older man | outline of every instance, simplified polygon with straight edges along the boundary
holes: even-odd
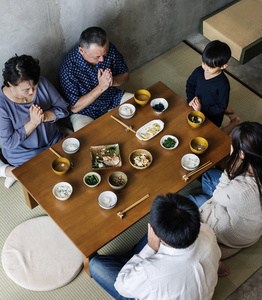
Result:
[[[62,63],[60,71],[60,81],[64,96],[70,105],[71,114],[70,118],[75,132],[102,115],[109,110],[113,109],[121,103],[132,97],[132,95],[116,88],[128,81],[129,77],[128,68],[124,58],[118,51],[114,45],[110,43],[104,30],[98,27],[90,27],[83,31],[80,37],[79,46],[75,47],[72,51],[68,53]]]

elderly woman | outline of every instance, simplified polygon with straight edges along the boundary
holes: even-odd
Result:
[[[0,160],[0,177],[6,177],[5,185],[8,189],[14,183],[15,179],[12,170],[44,150],[61,140],[63,137],[55,123],[59,119],[66,117],[68,115],[67,104],[48,80],[40,76],[40,68],[38,60],[28,55],[14,56],[6,62],[3,71],[4,84],[1,89],[0,94],[0,143],[2,150],[2,154],[9,164],[5,164]]]

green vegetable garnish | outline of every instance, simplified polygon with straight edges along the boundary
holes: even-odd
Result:
[[[86,183],[89,185],[94,185],[98,183],[99,181],[96,175],[88,175],[85,179]]]
[[[190,119],[191,122],[196,123],[201,123],[202,122],[202,118],[198,116],[192,116]]]
[[[169,137],[163,142],[163,146],[166,148],[172,148],[176,145],[176,141],[173,139]]]

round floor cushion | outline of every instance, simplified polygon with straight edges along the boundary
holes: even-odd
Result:
[[[21,224],[14,229],[8,237],[4,245],[2,253],[2,265],[7,275],[16,283],[26,289],[37,291],[46,291],[58,288],[72,281],[78,274],[82,267],[83,261],[83,257],[81,253],[49,216],[41,216],[27,221]]]

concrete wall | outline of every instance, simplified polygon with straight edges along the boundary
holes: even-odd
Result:
[[[204,16],[233,1],[231,0],[0,0],[1,13],[0,24],[0,67],[2,71],[5,61],[15,54],[29,54],[39,59],[43,76],[44,75],[57,85],[59,66],[66,53],[77,44],[80,33],[89,26],[100,26],[106,30],[111,40],[125,57],[131,71],[176,45],[190,34],[199,31],[199,21]]]

